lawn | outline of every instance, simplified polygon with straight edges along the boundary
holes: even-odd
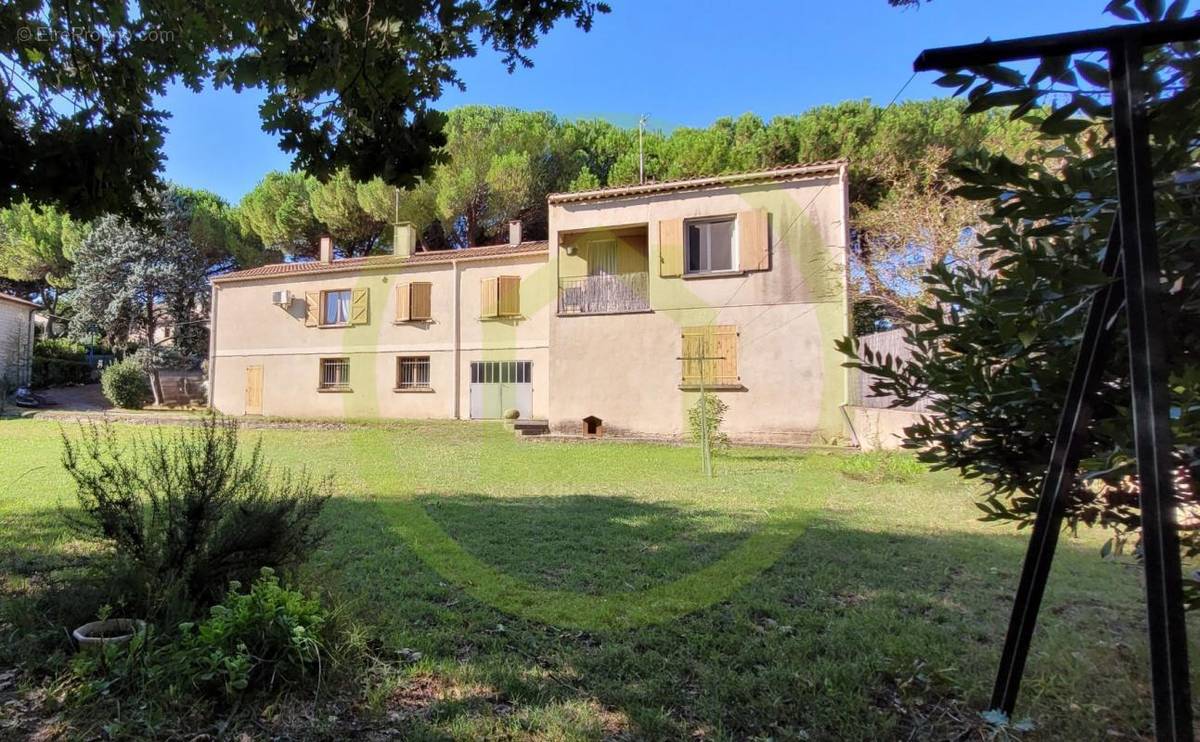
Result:
[[[243,432],[262,437],[268,458],[275,466],[334,473],[339,492],[324,515],[333,533],[302,575],[356,625],[378,661],[340,695],[338,711],[294,719],[268,708],[261,719],[299,736],[402,735],[412,738],[669,739],[943,738],[974,723],[974,711],[985,706],[1026,542],[1012,527],[979,524],[972,486],[951,474],[918,471],[907,481],[872,481],[873,464],[840,453],[738,448],[717,460],[717,477],[705,479],[693,449],[644,444],[518,441],[497,425],[459,423],[407,423],[327,429],[282,428]],[[1150,734],[1145,640],[1138,569],[1099,557],[1099,532],[1062,540],[1033,648],[1018,715],[1036,723],[1032,738],[1096,739]],[[68,481],[58,465],[59,426],[49,421],[2,420],[0,429],[0,588],[12,595],[35,592],[40,578],[76,558],[82,549],[61,528],[59,508],[73,505]]]

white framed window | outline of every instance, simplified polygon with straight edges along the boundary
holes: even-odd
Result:
[[[738,264],[736,252],[736,219],[732,217],[723,217],[717,219],[691,220],[685,223],[686,251],[686,273],[692,274],[699,273],[726,272],[735,270]]]
[[[430,358],[426,356],[402,356],[397,359],[397,389],[406,390],[430,390]]]
[[[339,325],[350,324],[351,318],[351,311],[352,291],[348,289],[342,290],[333,290],[321,292],[321,325]]]

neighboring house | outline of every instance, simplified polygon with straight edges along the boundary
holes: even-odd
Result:
[[[512,408],[523,418],[545,419],[556,432],[680,436],[687,432],[687,411],[704,385],[728,403],[725,430],[742,439],[797,441],[844,436],[847,375],[832,342],[848,332],[845,274],[848,199],[846,163],[832,162],[717,177],[602,189],[549,196],[549,242],[523,242],[516,222],[508,244],[450,251],[416,252],[412,226],[397,226],[396,255],[333,260],[331,242],[323,239],[319,261],[267,265],[214,278],[210,377],[213,405],[223,413],[319,417],[498,418]]]
[[[6,294],[0,294],[0,384],[19,386],[28,384],[30,380],[34,335],[34,314],[40,309],[39,305],[18,297]]]

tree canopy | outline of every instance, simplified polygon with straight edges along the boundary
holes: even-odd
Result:
[[[281,148],[294,155],[293,167],[324,180],[345,168],[357,182],[379,178],[392,186],[411,187],[442,158],[444,116],[431,107],[447,87],[464,87],[453,66],[485,45],[499,52],[508,68],[532,64],[527,54],[558,20],[568,19],[587,31],[606,4],[592,0],[532,0],[516,3],[480,3],[473,0],[356,0],[316,5],[273,1],[187,4],[162,0],[24,0],[0,5],[0,86],[0,207],[26,198],[35,204],[55,205],[76,217],[88,219],[104,214],[139,215],[158,189],[167,114],[154,105],[169,83],[180,81],[197,92],[205,86],[264,89],[263,129],[278,136]]]
[[[77,222],[57,209],[47,206],[35,206],[24,200],[7,209],[0,209],[0,274],[9,279],[27,284],[39,295],[42,304],[53,312],[57,302],[57,291],[70,287],[70,275],[74,254],[87,231],[86,225]]]

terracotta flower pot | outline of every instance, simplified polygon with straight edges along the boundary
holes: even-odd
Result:
[[[140,620],[119,618],[91,622],[83,625],[74,630],[73,636],[82,652],[101,648],[107,644],[123,644],[128,642],[135,633],[145,630],[145,622]]]

